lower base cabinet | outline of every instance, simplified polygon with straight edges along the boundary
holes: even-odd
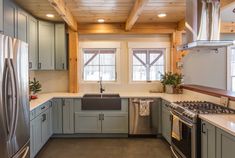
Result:
[[[75,133],[101,133],[101,123],[100,116],[99,112],[76,112],[75,115]]]
[[[161,122],[162,126],[162,136],[166,139],[169,144],[171,144],[171,115],[170,110],[167,105],[171,103],[166,102],[168,101],[163,100],[162,103],[162,124]]]
[[[235,143],[235,136],[232,135],[226,132],[221,129],[216,127],[205,121],[202,121],[201,138],[201,157],[204,158],[233,158],[235,154],[235,149],[234,151]]]

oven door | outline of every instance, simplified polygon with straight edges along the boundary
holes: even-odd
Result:
[[[175,158],[196,158],[196,125],[187,121],[186,121],[182,118],[180,116],[176,115],[172,112],[171,111],[171,115],[174,115],[172,116],[177,117],[182,125],[182,136],[180,140],[178,140],[171,136],[172,141],[171,146],[172,153]],[[173,122],[172,120],[171,123]]]

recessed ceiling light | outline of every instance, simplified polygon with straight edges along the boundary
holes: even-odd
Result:
[[[106,22],[105,21],[104,19],[98,19],[97,22],[102,23]]]
[[[54,18],[54,15],[52,14],[46,14],[46,16],[50,18]]]
[[[157,17],[161,18],[166,17],[167,14],[165,13],[161,13],[157,15],[159,16]]]

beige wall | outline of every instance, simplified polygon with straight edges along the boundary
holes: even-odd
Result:
[[[40,93],[53,92],[68,92],[68,71],[30,71],[29,76],[30,74],[30,80],[33,80],[34,76],[37,80],[39,80],[42,85],[42,92]]]
[[[150,90],[161,91],[162,87],[160,82],[148,83],[147,82],[141,83],[136,83],[130,82],[129,77],[130,79],[129,68],[129,55],[128,42],[135,42],[146,43],[150,42],[163,43],[168,43],[170,46],[170,36],[168,35],[127,35],[82,35],[84,36],[79,36],[79,39],[80,43],[85,42],[92,42],[96,41],[103,42],[107,41],[110,42],[120,42],[120,57],[119,66],[120,66],[118,74],[120,77],[118,83],[104,83],[104,87],[107,93],[108,92],[139,92],[137,91],[145,92],[149,92]],[[81,63],[78,64],[80,65],[78,65],[80,69],[78,69],[80,74],[79,80],[79,86],[80,92],[99,92],[99,84],[95,82],[91,83],[91,82],[87,83],[80,81],[82,80],[81,76]],[[167,53],[168,53],[167,58],[167,68],[169,71],[170,67],[170,48],[168,48]],[[81,49],[80,47],[79,53],[81,56]]]

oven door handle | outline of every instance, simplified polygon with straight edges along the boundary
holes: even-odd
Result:
[[[175,152],[172,146],[170,146],[170,148],[172,152],[172,154],[173,154],[175,158],[179,158]]]
[[[193,124],[191,124],[183,120],[176,115],[172,113],[174,112],[170,111],[171,115],[177,118],[183,123],[192,128],[193,126]]]

